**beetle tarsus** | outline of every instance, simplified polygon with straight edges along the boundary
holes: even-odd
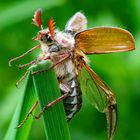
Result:
[[[108,109],[106,113],[108,125],[108,136],[109,140],[112,140],[114,134],[117,126],[118,121],[118,117],[117,104],[112,104],[108,106]]]
[[[38,101],[36,101],[34,105],[33,105],[24,119],[17,127],[17,128],[21,128],[27,120],[28,119],[30,115],[34,115],[32,113],[37,106],[38,105]]]
[[[27,69],[27,70],[24,74],[16,83],[16,87],[18,87],[18,86],[26,77],[29,71],[29,69]]]

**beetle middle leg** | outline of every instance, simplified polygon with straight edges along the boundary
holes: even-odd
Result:
[[[20,76],[20,78],[16,83],[16,87],[18,87],[19,83],[25,79],[29,71],[30,67],[29,67],[23,75],[21,78]],[[40,60],[34,60],[26,64],[20,65],[19,66],[20,69],[23,69],[21,68],[31,65],[29,66],[37,64],[39,61]]]
[[[19,70],[20,69],[21,69],[25,67],[33,65],[33,64],[37,64],[38,60],[34,60],[32,61],[25,64],[20,65],[22,64],[18,65]]]
[[[70,54],[66,53],[64,54],[59,56],[60,60],[59,60],[50,67],[51,68],[46,69],[33,72],[31,73],[34,74],[38,74],[42,72],[48,71],[49,69],[53,68],[59,64],[67,60],[70,56]]]
[[[33,72],[31,73],[34,74],[38,74],[42,72],[44,72],[50,69],[63,62],[67,60],[70,56],[70,54],[66,54],[68,53],[65,54],[60,56],[63,56],[60,60],[51,66],[50,68],[46,69]],[[24,74],[16,83],[16,87],[18,87],[19,84],[22,80],[23,82],[23,78],[24,80],[27,75],[29,71],[29,67],[26,72]],[[34,61],[36,62],[32,61],[28,63],[31,64],[32,64],[32,62],[35,64],[40,61]],[[26,65],[26,64],[25,63],[25,65]],[[28,65],[28,64],[27,63],[27,65]]]
[[[51,102],[44,106],[43,108],[37,116],[35,116],[35,119],[39,119],[43,114],[45,111],[46,110],[51,107],[57,103],[58,103],[64,99],[69,95],[70,89],[67,85],[62,83],[63,82],[59,82],[59,85],[60,89],[65,93],[59,97]]]

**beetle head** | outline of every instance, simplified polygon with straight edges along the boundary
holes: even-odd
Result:
[[[42,10],[40,9],[39,9],[35,11],[34,16],[32,20],[33,20],[33,24],[40,28],[41,29],[38,33],[36,37],[33,38],[33,40],[38,41],[40,41],[44,43],[48,43],[47,44],[52,42],[54,41],[55,29],[55,23],[53,19],[51,17],[50,20],[48,22],[48,28],[46,29],[43,28],[42,21],[42,17],[41,19],[42,14]]]

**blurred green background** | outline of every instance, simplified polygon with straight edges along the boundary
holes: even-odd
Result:
[[[140,39],[140,0],[88,0],[84,1],[80,0],[41,0],[37,1],[31,0],[19,0],[21,1],[13,0],[6,0],[8,1],[1,0],[0,3],[0,65],[0,140],[3,139],[16,107],[17,102],[21,92],[21,88],[17,89],[15,85],[16,80],[21,76],[24,70],[20,70],[15,66],[18,64],[26,63],[36,57],[39,52],[39,50],[15,63],[14,67],[8,67],[8,60],[21,54],[35,45],[37,44],[30,39],[35,36],[38,28],[32,25],[31,21],[34,11],[38,8],[43,8],[43,16],[44,26],[47,26],[47,22],[50,17],[54,17],[56,24],[59,29],[63,30],[66,22],[75,12],[80,11],[84,12],[88,19],[88,27],[103,26],[110,26],[121,27],[128,30],[134,35],[136,43],[136,50],[132,52],[108,54],[104,55],[94,55],[90,57],[92,67],[113,90],[116,94],[119,113],[119,119],[118,126],[114,140],[136,140],[140,139],[140,112],[139,108],[140,98],[140,49],[139,45]],[[83,106],[81,110],[69,124],[72,140],[105,140],[107,135],[106,122],[105,115],[98,112],[91,106],[85,98],[84,99]],[[31,140],[39,140],[37,139],[45,140],[45,136],[41,119],[38,121],[34,121],[29,138]]]

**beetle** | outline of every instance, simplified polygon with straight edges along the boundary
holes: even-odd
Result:
[[[33,24],[40,28],[40,31],[36,34],[38,35],[32,39],[37,42],[38,40],[39,44],[20,56],[10,60],[9,63],[10,64],[14,61],[28,54],[37,49],[41,49],[41,52],[38,57],[34,60],[28,63],[23,65],[19,65],[19,69],[20,68],[37,64],[41,61],[47,60],[51,60],[53,63],[53,67],[57,76],[58,81],[62,96],[48,104],[47,104],[35,118],[39,119],[45,110],[51,106],[63,100],[67,120],[70,121],[74,116],[80,109],[82,105],[82,93],[84,93],[88,98],[90,102],[97,110],[101,112],[106,113],[108,129],[108,139],[111,140],[115,132],[117,125],[117,113],[118,115],[117,107],[116,98],[113,92],[106,84],[88,65],[88,61],[87,54],[97,54],[119,52],[124,52],[134,50],[135,46],[134,39],[130,32],[126,30],[120,28],[114,27],[95,27],[87,30],[87,19],[83,13],[79,12],[75,13],[69,20],[66,25],[64,31],[60,31],[57,29],[55,29],[55,22],[51,17],[48,23],[48,27],[44,28],[42,24],[42,13],[41,8],[35,11],[33,19]],[[18,127],[20,128],[28,118],[38,104],[37,100],[23,121]],[[17,86],[21,80],[25,77],[27,73],[17,82]],[[32,74],[36,74],[45,70],[32,73]]]

